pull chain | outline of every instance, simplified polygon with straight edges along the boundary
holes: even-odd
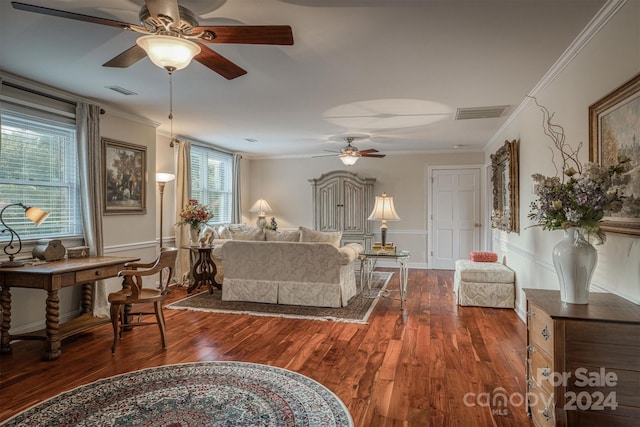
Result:
[[[173,96],[172,81],[172,77],[174,69],[171,67],[166,67],[167,70],[169,74],[169,81],[170,103],[170,110],[168,118],[169,118],[170,122],[170,147],[174,147],[173,124]]]

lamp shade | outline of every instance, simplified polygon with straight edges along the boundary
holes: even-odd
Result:
[[[354,165],[361,156],[359,153],[355,152],[353,153],[347,153],[341,154],[338,156],[344,165],[350,166]]]
[[[184,68],[190,63],[193,58],[201,52],[200,46],[193,42],[176,36],[160,35],[148,35],[137,38],[136,43],[143,49],[154,64],[161,68],[173,70],[179,70]]]
[[[50,213],[36,207],[27,207],[25,210],[25,216],[34,223],[36,227],[43,223],[49,215]]]
[[[156,182],[161,183],[166,183],[174,180],[175,179],[175,175],[170,173],[165,173],[159,172],[161,173],[156,173]]]
[[[396,211],[394,206],[393,197],[387,195],[384,191],[381,196],[376,196],[374,208],[368,219],[369,220],[397,221],[401,219],[400,218]]]
[[[264,213],[272,212],[272,209],[266,200],[262,198],[259,198],[250,209],[250,212],[257,212],[259,216],[263,216],[266,214]]]

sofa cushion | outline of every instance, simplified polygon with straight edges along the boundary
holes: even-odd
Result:
[[[265,230],[266,241],[279,241],[300,242],[300,230],[288,231],[283,231]]]
[[[218,235],[220,239],[232,239],[231,232],[234,231],[248,231],[251,229],[247,225],[243,223],[244,224],[226,224],[219,226],[218,230]]]
[[[476,262],[468,260],[456,260],[455,266],[454,280],[481,283],[513,283],[515,279],[515,272],[503,264],[496,262]]]
[[[300,242],[326,243],[330,243],[334,246],[338,248],[340,247],[340,242],[342,235],[342,231],[330,232],[325,232],[313,230],[302,226],[300,226]]]
[[[239,231],[229,230],[233,240],[240,240],[261,241],[265,241],[265,235],[264,230],[260,229],[255,229],[257,230]]]

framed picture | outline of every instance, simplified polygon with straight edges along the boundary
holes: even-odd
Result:
[[[609,213],[603,220],[602,229],[608,231],[636,235],[640,235],[640,135],[638,131],[640,120],[640,74],[624,84],[589,107],[589,160],[605,166],[616,165],[619,154],[631,158],[632,169],[628,172],[627,181],[620,189],[626,197],[624,201],[622,210],[618,213]]]
[[[144,214],[146,210],[146,147],[138,145],[102,138],[102,151],[104,162],[103,173],[104,189],[104,214]]]
[[[491,175],[493,197],[492,218],[492,228],[497,228],[503,231],[519,233],[519,175],[518,144],[516,140],[506,142],[496,153],[491,155],[492,167],[492,177]]]

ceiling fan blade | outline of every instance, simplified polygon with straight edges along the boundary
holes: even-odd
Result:
[[[179,24],[181,20],[180,17],[180,13],[177,0],[145,0],[146,5],[149,12],[152,17],[156,18],[160,15],[166,16],[172,19],[173,23]]]
[[[205,46],[201,46],[201,51],[194,59],[229,80],[231,80],[241,76],[248,72],[221,55]]]
[[[12,2],[12,6],[16,9],[25,11],[38,13],[46,15],[70,19],[86,22],[122,28],[124,29],[128,28],[133,24],[130,24],[114,20],[80,14],[54,9],[16,2]]]
[[[363,158],[364,157],[381,158],[385,157],[387,155],[381,154],[371,154],[363,153],[365,154],[361,154]]]
[[[130,48],[103,64],[104,67],[108,67],[125,68],[130,66],[134,64],[140,60],[146,57],[146,52],[141,47],[136,44]]]
[[[362,154],[372,153],[376,153],[379,151],[375,149],[367,149],[365,150],[360,150],[359,153]]]
[[[293,45],[293,38],[291,26],[281,25],[279,26],[201,26],[194,28],[194,32],[203,31],[209,31],[215,34],[214,40],[201,40],[208,43],[224,43],[247,44]]]

